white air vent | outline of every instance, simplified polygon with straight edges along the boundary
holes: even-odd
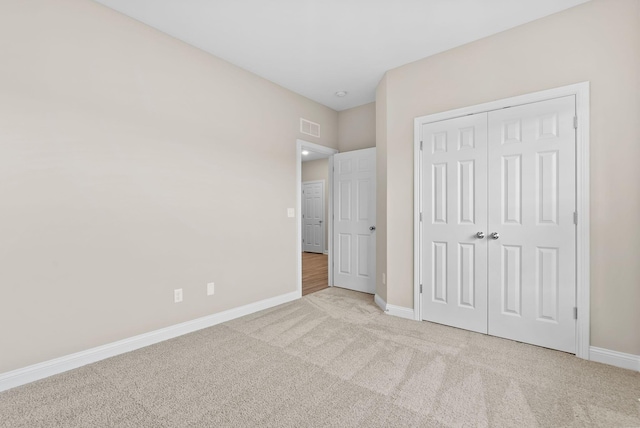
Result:
[[[316,137],[320,137],[320,125],[318,124],[302,118],[300,118],[300,132],[304,134]]]

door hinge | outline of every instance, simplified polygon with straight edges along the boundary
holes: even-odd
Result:
[[[419,221],[422,222],[423,220],[422,212],[420,212],[419,215]]]
[[[577,225],[578,223],[578,213],[576,212],[574,212],[573,217],[574,224]]]
[[[576,116],[574,116],[574,122],[573,120],[574,128],[575,129],[577,129],[578,125],[578,117]]]
[[[573,310],[574,319],[578,320],[578,308],[576,307],[574,307]]]
[[[420,141],[420,149],[422,152],[423,148],[423,141]]]
[[[423,284],[420,284],[420,294],[422,294],[423,288]]]

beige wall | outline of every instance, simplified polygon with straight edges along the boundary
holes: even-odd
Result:
[[[340,152],[344,152],[375,147],[376,145],[376,106],[374,102],[338,112],[338,148]]]
[[[296,218],[287,218],[287,208],[296,205],[296,138],[337,148],[337,113],[89,0],[8,0],[0,2],[0,288],[0,373],[296,290]],[[297,133],[301,116],[322,124],[323,136],[320,140]],[[174,288],[184,289],[184,303],[173,304]],[[206,297],[206,282],[216,281],[216,296]],[[254,227],[258,211],[262,227]]]
[[[378,109],[378,122],[387,114],[387,245],[388,303],[413,308],[413,148],[413,119],[419,116],[584,81],[591,81],[591,342],[595,346],[640,355],[640,262],[640,170],[637,166],[640,154],[640,0],[596,0],[534,22],[390,71],[386,79],[386,110]]]
[[[325,199],[324,203],[325,233],[325,250],[328,250],[328,228],[326,227],[328,218],[328,197],[329,191],[328,187],[329,183],[329,171],[328,158],[324,159],[320,159],[312,161],[302,162],[301,174],[302,178],[302,182],[322,180],[324,181],[324,191]]]

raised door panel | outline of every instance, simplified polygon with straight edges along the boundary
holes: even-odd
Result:
[[[357,180],[357,190],[356,213],[357,220],[360,222],[370,222],[375,208],[371,206],[371,189],[373,184],[371,178]]]
[[[447,278],[448,265],[447,260],[447,242],[432,242],[432,274],[431,278],[432,286],[432,302],[447,303],[447,288],[448,283]]]
[[[522,302],[522,247],[515,245],[501,245],[502,256],[501,265],[502,269],[501,276],[501,300],[502,304],[501,308],[502,314],[516,316],[520,316],[521,312]]]
[[[536,204],[537,224],[557,225],[558,221],[559,197],[558,164],[558,150],[536,153]]]
[[[352,217],[352,186],[353,184],[351,180],[342,180],[338,182],[338,204],[336,204],[337,209],[338,213],[338,220],[342,222],[347,222],[351,221]]]
[[[312,231],[313,229],[312,243],[314,247],[320,250],[323,248],[323,239],[324,235],[323,230],[321,224],[315,224],[314,223]]]
[[[432,189],[431,216],[433,224],[447,224],[447,213],[448,209],[447,204],[449,187],[448,189],[447,163],[431,164],[432,174]]]
[[[372,274],[369,264],[370,262],[371,256],[370,252],[372,247],[371,242],[372,238],[371,234],[359,234],[357,237],[356,260],[357,260],[357,270],[356,274],[360,277],[365,278],[369,278]]]
[[[535,281],[536,287],[536,315],[538,320],[544,320],[554,322],[558,322],[559,296],[559,248],[550,248],[538,247],[536,250],[536,277]]]
[[[501,188],[502,224],[521,224],[522,200],[522,178],[521,155],[502,156],[502,184]]]
[[[458,183],[458,205],[457,209],[458,213],[458,224],[475,225],[475,189],[476,185],[475,164],[475,160],[458,161],[458,175],[457,179]]]
[[[352,235],[347,233],[339,233],[337,243],[338,249],[337,253],[338,267],[338,272],[341,274],[345,274],[350,275],[352,272],[351,258],[352,252]]]
[[[475,308],[476,304],[476,294],[475,290],[476,278],[476,245],[461,243],[458,249],[458,265],[459,269],[458,284],[458,304],[461,306],[465,306],[471,308]]]

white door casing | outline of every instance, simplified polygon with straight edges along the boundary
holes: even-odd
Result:
[[[483,333],[487,333],[487,240],[477,236],[486,233],[487,213],[487,114],[483,113],[424,125],[421,130],[423,142],[422,159],[423,170],[422,185],[424,209],[423,224],[423,247],[424,287],[422,297],[424,319]]]
[[[489,290],[489,334],[573,353],[575,349],[575,327],[574,310],[576,299],[576,229],[573,216],[576,209],[575,131],[574,127],[575,96],[560,98],[489,112],[488,164],[489,168],[488,182],[489,194],[488,214]],[[491,239],[492,233],[498,233],[498,239]]]
[[[324,206],[325,202],[324,187],[324,180],[305,182],[302,183],[302,237],[303,241],[302,246],[304,252],[324,253],[325,224],[324,217]]]
[[[334,158],[333,185],[334,229],[333,250],[334,285],[374,295],[376,282],[376,234],[375,230],[376,220],[376,148],[367,149],[335,154]]]
[[[416,131],[423,145],[417,165],[420,170],[418,209],[423,218],[419,223],[419,266],[416,279],[424,285],[421,301],[421,318],[467,329],[570,352],[576,352],[576,322],[573,315],[576,302],[576,228],[574,218],[577,208],[576,192],[584,188],[584,183],[576,183],[576,95],[561,97],[492,111],[488,109],[469,116],[420,122],[416,121]],[[478,131],[483,122],[487,124],[484,141],[476,136],[475,141],[485,145],[485,152],[461,154],[463,146],[470,150],[472,145],[464,143],[464,134]],[[469,309],[472,296],[487,303],[484,324],[481,316],[474,317]],[[478,231],[486,232],[484,240],[474,241],[465,227],[470,225],[479,226]],[[482,293],[482,280],[478,278],[478,264],[486,267],[484,297]],[[488,205],[483,207],[478,198],[483,192]],[[483,227],[478,213],[485,214]],[[484,179],[480,172],[484,167]]]

